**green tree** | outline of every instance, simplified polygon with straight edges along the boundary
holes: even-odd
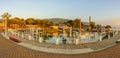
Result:
[[[79,28],[80,24],[80,19],[75,19],[73,22],[73,27],[75,28]]]
[[[73,20],[69,20],[66,22],[63,23],[67,25],[69,26],[73,26]]]
[[[41,26],[39,27],[44,27],[44,20],[37,20],[37,25]]]
[[[105,28],[111,28],[111,25],[106,25]]]
[[[21,27],[25,26],[26,23],[24,19],[21,19],[17,17],[16,17],[14,18],[13,18],[9,20],[9,24],[17,24]]]
[[[51,21],[49,21],[45,19],[42,20],[38,19],[36,21],[36,25],[38,25],[42,27],[46,27],[54,25],[55,24]]]
[[[97,24],[96,27],[97,30],[100,30],[102,26],[99,24]]]
[[[35,19],[33,18],[29,18],[26,20],[26,24],[33,25],[36,23]]]
[[[22,27],[25,27],[26,23],[24,19],[20,19],[20,24],[18,24]]]
[[[13,17],[10,21],[10,24],[20,24],[20,18],[16,17],[14,19]]]
[[[47,24],[47,26],[51,26],[55,24],[51,21],[48,21]]]
[[[91,25],[90,25],[92,29],[96,28],[95,23],[96,22],[91,22]]]

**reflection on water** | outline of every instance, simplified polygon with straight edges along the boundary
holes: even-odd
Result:
[[[84,43],[95,42],[99,41],[99,39],[100,35],[97,33],[92,33],[88,34],[90,33],[85,33],[81,35],[80,36],[78,32],[72,32],[71,34],[64,31],[64,33],[60,33],[60,34],[57,32],[52,33],[54,34],[47,33],[43,34],[40,30],[40,32],[35,31],[31,31],[27,30],[28,31],[14,31],[14,33],[16,33],[20,34],[24,35],[23,39],[24,38],[31,40],[38,40],[40,36],[41,38],[42,36],[43,42],[44,42],[56,44],[57,41],[59,45],[60,44],[75,44],[77,38],[79,42],[80,43]],[[19,36],[23,37],[21,35]]]
[[[95,42],[99,41],[99,34],[98,33],[94,33],[92,34],[85,36],[87,35],[82,35],[79,37],[77,38],[79,38],[79,42],[82,43],[84,43]],[[60,40],[59,41],[59,44],[63,44],[64,42],[64,37],[62,36],[51,36],[53,37],[49,37],[44,41],[50,43],[54,43],[55,44],[56,43],[56,39]],[[71,37],[73,38],[67,37],[68,38],[66,41],[66,44],[71,44],[71,41],[74,43],[75,43],[75,40],[76,38]],[[70,39],[72,40],[67,40]]]
[[[59,44],[63,44],[64,43],[64,39],[61,37],[52,36],[52,37],[45,40],[45,42],[52,43],[56,44],[54,43],[56,43],[56,39],[59,39]],[[70,44],[69,43],[66,39],[66,44]]]

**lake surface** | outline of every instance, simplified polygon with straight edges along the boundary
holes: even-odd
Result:
[[[82,35],[85,37],[82,38],[78,37],[80,43],[86,43],[95,42],[99,41],[99,37],[100,37],[98,33],[93,33],[95,34],[91,34],[88,36],[86,36]],[[59,40],[59,42],[58,40],[59,44],[63,44],[63,41],[64,37],[58,36],[59,37],[52,36],[51,38],[47,38],[45,41],[45,42],[50,43],[51,43],[55,44],[57,39]],[[77,38],[73,38],[67,37],[69,39],[66,39],[66,44],[71,44],[71,42],[75,43],[75,39]],[[70,39],[72,40],[67,40]]]

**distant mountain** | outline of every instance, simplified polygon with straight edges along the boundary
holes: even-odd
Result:
[[[69,21],[70,19],[58,18],[51,18],[46,20],[52,21],[54,24],[58,24],[56,23],[63,22],[61,23]]]

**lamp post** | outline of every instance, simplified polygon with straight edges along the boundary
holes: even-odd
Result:
[[[2,16],[5,21],[5,36],[7,36],[7,32],[8,30],[7,26],[8,24],[8,20],[11,15],[8,13],[4,13]]]

